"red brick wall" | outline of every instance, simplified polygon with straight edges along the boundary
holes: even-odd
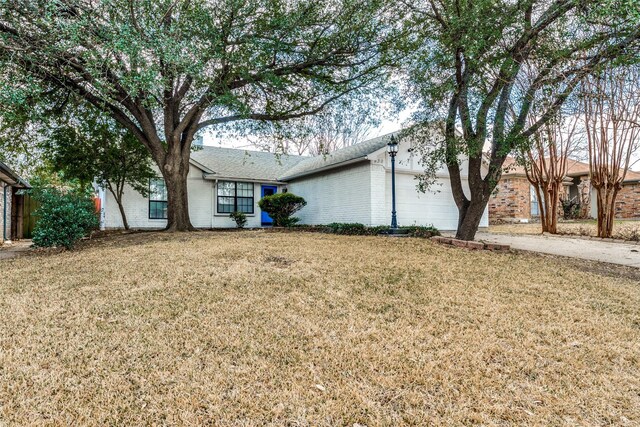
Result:
[[[640,218],[640,183],[630,183],[623,186],[617,196],[616,203],[616,218]]]
[[[510,220],[531,219],[531,205],[530,184],[525,177],[502,177],[489,201],[489,219],[491,223],[494,223],[506,220]]]

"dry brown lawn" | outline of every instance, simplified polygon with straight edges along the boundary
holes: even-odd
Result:
[[[635,272],[529,254],[476,252],[437,245],[425,240],[246,231],[179,234],[146,233],[100,239],[76,251],[0,260],[0,425],[252,425],[331,426],[466,425],[640,425],[640,286]]]
[[[588,236],[597,236],[597,224],[595,220],[584,220],[586,221],[566,222],[560,222],[558,225],[558,234]],[[617,239],[636,241],[640,241],[640,221],[626,220],[622,221],[614,221],[613,237]],[[541,225],[538,223],[528,223],[526,224],[507,224],[491,225],[488,231],[503,234],[541,234]]]

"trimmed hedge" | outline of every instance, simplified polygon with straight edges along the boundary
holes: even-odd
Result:
[[[327,233],[330,234],[367,236],[374,235],[383,234],[389,230],[389,226],[376,226],[372,227],[359,223],[332,223],[325,225],[296,225],[292,228],[303,231]],[[409,226],[399,228],[408,231],[407,235],[413,237],[428,238],[441,235],[439,230],[432,226]]]
[[[376,235],[388,229],[390,227],[384,226],[368,227],[363,224],[359,223],[330,223],[325,226],[325,232],[334,234],[347,235]]]
[[[279,193],[263,197],[258,203],[260,209],[268,214],[272,218],[274,226],[291,226],[298,222],[298,218],[291,216],[296,212],[303,208],[307,203],[304,198],[288,192],[286,193]]]

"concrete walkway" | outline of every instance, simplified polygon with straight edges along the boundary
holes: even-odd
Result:
[[[616,264],[640,268],[640,245],[629,243],[606,242],[576,238],[571,238],[566,236],[526,235],[500,234],[484,232],[477,232],[476,240],[492,243],[509,244],[513,249],[524,250],[542,253]]]
[[[31,240],[21,240],[8,245],[0,246],[0,260],[14,258],[30,250],[30,247],[32,243]]]

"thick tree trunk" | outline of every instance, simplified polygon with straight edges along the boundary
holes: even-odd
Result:
[[[447,163],[447,168],[449,172],[452,193],[459,213],[458,224],[456,235],[457,239],[470,241],[474,240],[491,194],[500,178],[500,167],[494,168],[493,172],[484,179],[481,176],[481,170],[482,160],[481,156],[473,157],[469,156],[469,173],[467,181],[469,186],[469,191],[472,196],[470,199],[466,197],[463,187],[463,183],[458,163],[454,161]]]
[[[173,156],[167,155],[166,160],[161,169],[167,190],[167,202],[168,207],[167,218],[168,220],[166,230],[182,232],[195,230],[190,221],[188,203],[187,178],[189,170],[189,152],[182,156]]]
[[[464,203],[463,205],[458,207],[459,215],[458,228],[456,234],[456,239],[470,241],[474,240],[487,205],[488,200],[480,200],[482,201]]]

